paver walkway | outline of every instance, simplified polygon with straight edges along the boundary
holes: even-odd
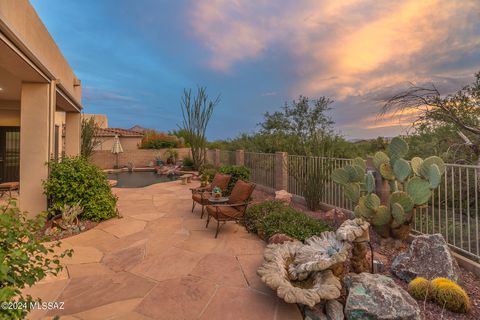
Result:
[[[31,295],[40,297],[45,301],[55,301],[64,302],[64,309],[46,312],[37,310],[30,314],[30,319],[50,319],[57,314],[63,319],[221,319],[258,319],[287,320],[302,319],[296,305],[287,304],[277,298],[273,291],[264,285],[256,274],[256,270],[262,261],[262,255],[265,244],[254,235],[247,233],[243,227],[233,223],[225,224],[216,240],[214,236],[215,222],[205,229],[205,219],[200,219],[198,205],[193,215],[191,211],[191,194],[188,188],[195,184],[185,186],[177,182],[163,183],[136,189],[113,189],[119,198],[118,206],[123,218],[109,220],[86,232],[63,240],[63,247],[75,249],[74,256],[65,260],[66,269],[58,277],[48,278],[28,290]]]

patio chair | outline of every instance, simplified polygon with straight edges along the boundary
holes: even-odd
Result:
[[[256,185],[252,183],[248,183],[241,180],[238,180],[235,185],[226,204],[206,205],[207,213],[207,218],[206,229],[212,216],[217,222],[215,238],[217,238],[220,227],[220,222],[224,224],[228,221],[232,221],[239,222],[244,221],[247,207],[251,201],[250,199]]]
[[[7,182],[5,183],[0,183],[0,198],[2,198],[5,193],[6,195],[7,191],[10,199],[12,196],[12,191],[18,191],[19,189],[19,182]]]
[[[202,207],[201,219],[203,218],[204,212],[204,206],[210,204],[208,199],[212,196],[211,193],[214,187],[219,187],[222,191],[226,190],[230,181],[231,177],[230,175],[220,174],[222,173],[216,173],[212,182],[206,187],[194,188],[191,189],[192,193],[192,211],[193,213],[196,203],[199,203]]]

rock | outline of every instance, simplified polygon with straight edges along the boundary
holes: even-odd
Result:
[[[269,244],[273,243],[276,244],[282,244],[287,241],[292,241],[292,243],[295,239],[292,238],[285,234],[281,233],[278,234],[278,233],[271,236],[268,241]]]
[[[416,301],[390,278],[379,274],[362,273],[360,274],[350,274],[345,277],[344,281],[348,294],[345,307],[345,315],[347,319],[352,320],[362,319],[403,320],[421,320],[420,311]]]
[[[323,213],[322,215],[322,219],[327,221],[332,225],[336,227],[337,227],[344,222],[347,218],[346,214],[340,209],[339,208],[335,208],[330,210]]]
[[[341,284],[338,278],[334,276],[331,270],[324,270],[311,273],[309,280],[304,282],[303,286],[299,286],[297,282],[292,282],[287,271],[290,262],[294,259],[298,250],[305,246],[300,242],[296,241],[292,242],[288,241],[282,244],[270,244],[265,248],[264,255],[264,263],[257,269],[257,273],[265,284],[277,292],[277,296],[288,303],[300,303],[312,307],[324,300],[337,299],[341,294]]]
[[[281,201],[282,202],[287,206],[289,206],[291,204],[292,198],[292,194],[289,193],[285,190],[275,191],[275,200]]]
[[[362,219],[357,218],[355,219],[351,219],[344,221],[341,225],[336,231],[336,236],[338,240],[352,242],[365,242],[369,240],[369,231],[368,231],[370,224]]]
[[[385,271],[385,266],[383,262],[379,260],[374,260],[373,263],[373,268],[375,273],[381,273]]]
[[[304,311],[304,319],[307,320],[328,320],[328,319],[323,310],[323,306],[321,305],[316,305],[315,307],[311,308],[305,308]]]
[[[343,306],[341,303],[336,300],[328,300],[325,307],[326,315],[328,320],[342,320],[344,319],[344,315]]]
[[[431,280],[436,277],[445,277],[457,282],[459,278],[460,271],[456,260],[452,255],[448,246],[441,234],[436,234],[432,235],[422,235],[415,238],[411,244],[408,251],[399,255],[393,260],[391,268],[393,273],[401,279],[408,282],[418,276]]]

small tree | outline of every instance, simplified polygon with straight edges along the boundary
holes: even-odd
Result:
[[[449,127],[455,130],[466,146],[470,148],[477,158],[477,165],[480,165],[480,72],[475,75],[475,81],[453,94],[446,95],[442,95],[435,85],[427,86],[419,86],[412,84],[408,89],[393,96],[386,101],[380,115],[383,116],[388,112],[401,113],[414,109],[419,113],[417,119],[413,125],[425,129],[425,126],[432,128],[444,126]]]
[[[204,162],[206,143],[207,145],[206,134],[206,130],[214,109],[220,101],[220,96],[217,96],[214,100],[210,100],[205,87],[198,87],[196,96],[192,96],[191,89],[184,89],[184,93],[181,102],[181,107],[183,119],[181,129],[184,135],[186,141],[190,146],[194,168],[198,169]]]
[[[96,138],[96,133],[99,127],[95,121],[93,117],[89,118],[83,118],[81,125],[81,155],[89,159],[94,149],[102,142]]]

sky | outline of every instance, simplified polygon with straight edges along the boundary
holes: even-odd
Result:
[[[410,128],[411,118],[392,115],[379,119],[377,115],[384,99],[403,89],[411,82],[421,85],[436,84],[442,93],[447,94],[456,91],[473,80],[474,73],[480,71],[480,1],[475,0],[241,0],[30,0],[77,75],[82,80],[84,112],[108,115],[110,127],[128,128],[136,125],[166,131],[178,128],[182,120],[180,102],[184,89],[206,86],[211,98],[221,95],[221,101],[214,113],[207,132],[209,139],[233,138],[243,132],[254,132],[266,111],[273,112],[302,94],[312,98],[327,96],[334,100],[330,114],[338,132],[348,138],[364,138],[396,135]]]

